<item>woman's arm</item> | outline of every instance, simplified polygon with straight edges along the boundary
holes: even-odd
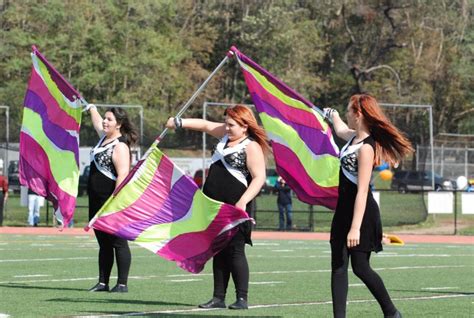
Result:
[[[197,131],[205,132],[215,137],[220,139],[225,135],[226,131],[225,127],[225,123],[221,123],[195,118],[181,118],[181,122],[182,124],[181,128],[194,130]],[[170,117],[167,122],[166,125],[167,128],[176,129],[175,121],[175,117]]]
[[[263,152],[261,146],[256,142],[251,142],[246,146],[247,167],[252,177],[252,180],[249,185],[247,189],[243,194],[235,206],[244,210],[246,209],[246,205],[255,197],[257,196],[265,182],[266,174],[265,160]]]
[[[119,142],[115,147],[113,152],[112,159],[115,169],[117,173],[116,185],[116,189],[126,177],[130,170],[130,151],[128,146],[124,142]]]
[[[358,158],[358,177],[357,192],[354,205],[353,218],[350,230],[347,237],[347,246],[350,248],[359,245],[360,241],[360,229],[365,211],[366,207],[367,198],[374,159],[374,150],[370,145],[366,144],[360,148]]]
[[[96,106],[92,104],[90,104],[88,105],[89,113],[90,113],[93,126],[100,137],[104,136],[103,135],[103,127],[102,125],[103,119],[98,111]]]
[[[337,136],[342,139],[346,141],[347,141],[353,137],[355,133],[355,130],[349,128],[345,122],[340,118],[339,114],[336,110],[332,110],[330,113],[330,118],[333,124],[334,130]]]

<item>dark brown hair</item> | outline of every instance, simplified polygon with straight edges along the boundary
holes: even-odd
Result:
[[[130,121],[127,112],[123,108],[115,107],[107,108],[107,112],[111,112],[115,117],[117,124],[121,125],[120,127],[120,131],[122,135],[125,139],[125,143],[130,147],[134,146],[137,142],[139,137],[137,132],[133,125]]]

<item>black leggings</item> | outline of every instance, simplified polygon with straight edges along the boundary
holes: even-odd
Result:
[[[240,230],[233,238],[227,247],[226,247],[213,257],[213,261],[214,297],[224,300],[225,298],[229,280],[231,273],[235,286],[237,299],[240,298],[247,300],[249,280],[249,268],[245,253],[245,237]]]
[[[99,282],[108,285],[111,272],[114,262],[114,250],[117,263],[118,275],[118,279],[117,284],[121,284],[126,285],[127,283],[129,271],[131,263],[131,255],[127,240],[118,237],[98,230],[94,230],[99,246]]]
[[[382,280],[378,274],[372,270],[369,264],[371,252],[348,250],[346,244],[341,242],[331,242],[332,260],[332,265],[331,286],[333,305],[333,313],[335,318],[346,317],[346,305],[348,290],[348,265],[350,256],[353,272],[368,288],[379,304],[385,316],[395,315],[396,309],[386,289]]]

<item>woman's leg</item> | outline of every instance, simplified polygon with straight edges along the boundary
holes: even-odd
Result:
[[[115,251],[115,255],[117,264],[118,276],[117,284],[123,285],[127,285],[129,272],[131,264],[131,254],[129,246],[127,240],[114,236],[110,239],[113,241],[113,247]]]
[[[349,260],[347,247],[344,242],[335,241],[331,243],[331,266],[332,270],[331,275],[331,287],[333,307],[333,313],[335,318],[344,318],[346,315],[346,305],[348,290],[348,264]]]
[[[104,232],[98,230],[94,230],[99,246],[99,282],[108,285],[111,271],[113,266],[114,260],[114,255],[113,246],[108,234]]]
[[[221,300],[225,300],[227,287],[228,287],[228,283],[230,278],[230,266],[228,262],[230,246],[228,246],[222,250],[214,256],[213,261],[213,274],[214,286],[213,297],[217,298]]]
[[[384,314],[386,316],[394,315],[397,310],[394,305],[382,280],[378,274],[370,268],[370,252],[350,251],[352,268],[354,273],[358,278],[362,280],[376,299],[381,307]]]
[[[232,253],[231,268],[232,277],[235,285],[236,293],[236,298],[239,299],[241,298],[247,301],[248,294],[249,278],[249,268],[245,253],[245,241],[243,237],[237,242],[239,243],[234,244]],[[239,232],[236,236],[241,235]]]

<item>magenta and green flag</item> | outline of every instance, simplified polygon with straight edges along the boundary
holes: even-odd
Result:
[[[120,237],[136,243],[141,246],[166,259],[175,262],[180,267],[192,273],[199,273],[204,267],[207,261],[228,244],[231,239],[239,229],[238,225],[251,219],[246,212],[231,205],[214,200],[206,196],[198,187],[193,180],[180,169],[156,147],[159,142],[155,142],[147,152],[144,159],[140,160],[132,171],[91,221],[88,226]]]
[[[20,135],[20,154],[19,163],[20,183],[53,203],[57,218],[67,225],[72,218],[75,210],[79,176],[79,132],[81,121],[81,110],[80,95],[45,58],[37,49],[33,46],[32,59],[33,65],[24,101],[23,118]]]
[[[325,122],[321,111],[308,101],[269,72],[233,47],[232,49],[240,65],[246,84],[268,137],[270,139],[275,160],[277,172],[287,183],[301,201],[314,205],[321,205],[331,209],[335,209],[338,195],[339,162],[338,156],[339,150],[333,139],[330,127]]]

